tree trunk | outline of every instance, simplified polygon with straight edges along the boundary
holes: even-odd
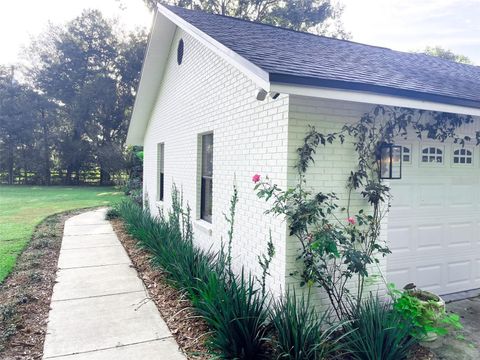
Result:
[[[100,169],[100,185],[103,186],[107,185],[111,185],[111,177],[110,173],[101,168]]]
[[[41,110],[41,114],[43,125],[44,155],[44,179],[45,185],[49,186],[51,183],[51,179],[50,158],[50,151],[48,137],[48,126],[46,121],[45,110]]]
[[[14,183],[14,158],[13,147],[11,143],[10,142],[8,147],[7,158],[8,178],[7,180],[9,185],[13,185]]]
[[[72,183],[72,169],[71,165],[68,165],[66,170],[66,174],[64,183],[67,185],[71,185]]]

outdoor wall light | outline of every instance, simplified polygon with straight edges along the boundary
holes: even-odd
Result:
[[[401,179],[402,171],[402,156],[401,158],[402,147],[397,145],[389,144],[385,143],[380,145],[378,155],[380,179]]]

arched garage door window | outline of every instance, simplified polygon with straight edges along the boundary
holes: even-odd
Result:
[[[453,160],[454,164],[472,164],[473,160],[473,155],[472,151],[464,148],[460,149],[458,149],[454,151],[454,155]]]
[[[422,163],[443,163],[443,150],[439,148],[435,147],[426,147],[422,149]]]

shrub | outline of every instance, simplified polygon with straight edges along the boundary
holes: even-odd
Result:
[[[111,220],[115,219],[119,217],[119,212],[117,208],[116,207],[112,207],[107,210],[105,217],[106,220]]]
[[[214,332],[210,342],[213,347],[222,351],[222,357],[228,359],[260,359],[266,357],[266,339],[268,314],[266,300],[255,287],[255,280],[250,275],[246,280],[243,273],[238,277],[233,277],[227,285],[218,274],[212,274],[206,283],[200,285],[197,295],[194,299],[193,303],[199,313],[207,322]]]
[[[377,297],[371,296],[367,300],[363,301],[353,312],[354,318],[344,326],[346,333],[345,337],[346,345],[352,359],[367,360],[401,360],[407,358],[413,346],[417,344],[417,339],[411,336],[414,324],[402,318],[400,314],[392,310],[391,303],[383,302]]]
[[[327,324],[329,314],[325,312],[320,316],[310,304],[310,296],[303,293],[301,297],[296,296],[295,290],[286,292],[285,297],[275,302],[272,309],[272,321],[276,336],[274,346],[279,359],[306,360],[322,359],[342,351],[343,344],[340,337],[334,340],[333,335],[341,326],[341,324],[333,325]]]
[[[397,290],[393,284],[389,284],[389,290],[393,300],[393,307],[403,318],[413,323],[412,335],[420,339],[425,339],[431,333],[439,335],[447,335],[449,328],[462,329],[463,327],[460,321],[460,315],[453,313],[447,313],[443,304],[438,303],[439,298],[431,293],[432,298],[429,298],[426,293],[418,290],[412,291],[405,291]],[[422,301],[418,296],[422,294],[426,298]]]

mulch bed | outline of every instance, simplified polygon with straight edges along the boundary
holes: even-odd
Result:
[[[204,321],[195,314],[188,299],[187,300],[182,292],[174,288],[169,284],[165,274],[161,269],[152,265],[151,256],[148,252],[136,246],[136,241],[126,233],[123,222],[118,219],[110,220],[115,232],[129,255],[140,277],[143,281],[146,287],[150,297],[155,303],[158,309],[178,344],[188,358],[194,360],[212,359],[212,352],[207,349],[205,342],[209,334],[209,330]]]
[[[50,216],[37,227],[28,246],[19,257],[14,271],[0,285],[0,359],[5,360],[22,359],[26,360],[42,358],[44,342],[52,292],[55,282],[58,259],[65,221],[70,217],[82,211],[71,211],[66,213]]]

